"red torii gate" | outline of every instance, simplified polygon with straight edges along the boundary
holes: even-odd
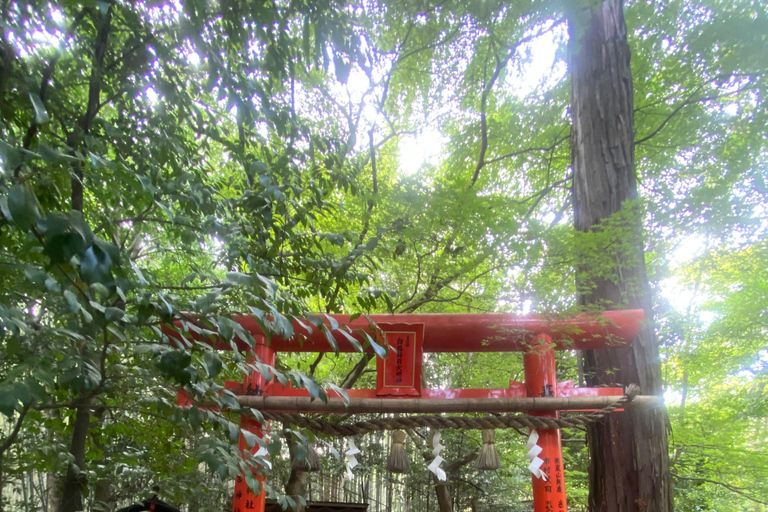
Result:
[[[554,351],[573,349],[585,350],[627,346],[637,337],[644,316],[642,310],[605,311],[601,316],[581,315],[567,319],[501,314],[450,314],[396,315],[376,314],[350,321],[349,315],[324,315],[351,329],[345,334],[331,331],[340,352],[359,352],[348,337],[363,345],[365,340],[364,332],[393,348],[385,359],[377,358],[377,389],[347,389],[351,406],[358,399],[416,399],[428,402],[437,399],[479,399],[473,412],[491,412],[490,408],[483,410],[483,399],[539,397],[607,397],[623,395],[623,388],[577,388],[572,381],[557,383]],[[424,352],[503,352],[524,351],[525,383],[511,381],[509,388],[489,389],[421,389],[422,356]],[[251,316],[236,316],[232,319],[253,335],[257,342],[254,348],[237,337],[235,341],[239,350],[252,351],[260,362],[274,367],[276,352],[331,352],[335,350],[321,329],[307,330],[303,324],[294,321],[294,336],[289,339],[272,336],[268,345],[258,322]],[[545,461],[541,468],[547,479],[532,476],[534,512],[567,512],[560,430],[539,430],[538,444],[543,449],[539,457]],[[308,390],[285,387],[273,381],[267,384],[259,371],[246,375],[242,385],[226,386],[239,395],[260,395],[265,397],[309,397]],[[253,494],[243,478],[237,478],[233,512],[264,512],[266,493]],[[241,426],[262,438],[262,425],[244,415]],[[323,405],[315,403],[295,412],[323,412]],[[558,410],[531,411],[533,415],[558,417]],[[164,332],[178,340],[179,332],[167,326]],[[247,445],[241,434],[239,445],[241,452],[247,451]],[[177,321],[175,327],[184,329],[185,322]],[[375,323],[379,330],[372,329],[368,319]],[[221,344],[215,348],[230,349],[229,345]],[[191,337],[199,339],[199,335],[190,332]],[[295,335],[304,339],[300,343]]]

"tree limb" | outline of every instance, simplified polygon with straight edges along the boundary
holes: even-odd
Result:
[[[11,446],[17,437],[19,433],[24,419],[26,415],[30,409],[32,405],[32,399],[26,404],[25,404],[19,414],[19,417],[16,422],[11,433],[10,433],[8,437],[0,446],[0,457],[2,457],[3,453]]]
[[[532,147],[508,153],[485,161],[485,165],[495,163],[505,159],[513,157],[522,155],[527,153],[540,152],[548,152],[553,150],[563,142],[571,137],[569,133],[568,135],[564,136],[559,139],[549,147]]]
[[[80,121],[81,132],[76,140],[72,140],[69,145],[74,152],[89,133],[92,122],[98,111],[100,103],[100,97],[103,81],[103,65],[107,50],[112,12],[112,6],[109,4],[99,26],[94,44],[94,54],[89,82],[88,96],[86,110]],[[71,180],[71,210],[83,211],[84,175],[82,164],[78,163],[74,167],[74,171]]]
[[[759,504],[768,505],[768,501],[763,501],[753,497],[743,491],[747,490],[746,489],[734,486],[730,484],[705,478],[697,477],[686,477],[678,475],[672,475],[678,479],[692,481],[697,481],[714,484],[725,488],[731,491],[744,497],[749,500]]]
[[[309,374],[313,377],[315,372],[317,368],[317,367],[323,358],[325,354],[324,352],[320,352],[314,361],[310,366],[310,370]]]
[[[89,8],[83,8],[76,16],[63,38],[56,52],[50,60],[43,71],[38,95],[44,106],[45,102],[46,93],[56,65],[62,55],[65,42],[73,36],[74,32],[87,14]],[[23,137],[22,148],[29,149],[34,138],[38,131],[39,126],[34,118]],[[22,165],[20,164],[14,170],[14,178],[18,178]]]
[[[363,374],[368,364],[376,355],[372,352],[364,354],[344,379],[340,385],[341,388],[346,389],[352,388],[357,381]]]

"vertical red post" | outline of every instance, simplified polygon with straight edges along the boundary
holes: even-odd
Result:
[[[534,475],[532,479],[534,504],[534,512],[567,512],[567,506],[564,479],[561,438],[560,429],[543,429],[537,431],[539,436],[538,445],[544,449],[538,456],[544,460],[541,470],[547,475],[547,481]],[[551,337],[541,333],[524,356],[525,381],[529,396],[536,397],[557,396],[557,387],[554,348]],[[554,411],[531,412],[532,415],[557,417],[558,413]]]
[[[265,506],[266,493],[261,489],[250,490],[244,476],[239,476],[236,480],[234,489],[233,512],[264,512]],[[256,338],[257,344],[254,348],[254,355],[263,363],[274,367],[275,361],[275,351],[264,343],[263,339]],[[266,384],[262,375],[255,371],[245,375],[244,382],[245,389],[253,393],[260,394],[264,392]],[[265,428],[258,422],[246,416],[241,416],[241,427],[263,438],[264,431],[269,431],[269,423]],[[252,453],[259,449],[257,444],[250,449],[241,433],[238,445],[242,455],[247,450]],[[263,478],[257,475],[257,481],[262,482]]]

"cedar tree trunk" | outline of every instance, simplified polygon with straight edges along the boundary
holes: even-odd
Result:
[[[569,15],[572,132],[573,204],[575,227],[582,231],[599,230],[603,221],[638,197],[634,160],[633,89],[627,33],[621,0],[605,0],[596,2],[583,2]],[[668,512],[672,510],[672,501],[667,439],[668,419],[664,408],[650,411],[618,413],[589,427],[587,437],[591,459],[589,471],[590,488],[589,507],[592,512]],[[598,304],[611,308],[641,308],[645,310],[646,323],[632,347],[585,351],[583,362],[588,385],[618,385],[639,384],[644,394],[661,394],[661,366],[652,317],[651,296],[645,268],[641,216],[632,216],[627,232],[632,239],[611,277],[596,278],[578,297],[582,305]]]

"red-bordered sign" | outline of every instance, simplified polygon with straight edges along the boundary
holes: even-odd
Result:
[[[386,341],[390,348],[388,356],[383,360],[377,358],[377,395],[384,396],[421,396],[421,380],[424,328],[424,324],[378,324],[384,333]]]

